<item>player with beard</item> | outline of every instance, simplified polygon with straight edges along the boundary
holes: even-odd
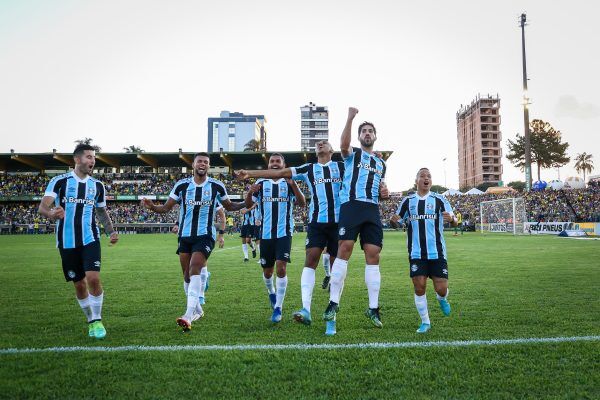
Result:
[[[161,214],[169,212],[176,204],[180,204],[179,221],[179,255],[182,266],[188,265],[190,281],[187,296],[187,306],[185,314],[176,320],[178,325],[185,331],[190,331],[193,318],[196,313],[204,314],[199,302],[202,288],[206,285],[205,278],[207,274],[202,273],[216,241],[213,236],[213,223],[218,203],[222,204],[227,211],[238,211],[245,205],[241,203],[232,203],[228,196],[224,185],[221,181],[208,177],[208,171],[210,167],[210,159],[208,153],[198,153],[194,155],[193,167],[193,176],[178,181],[172,190],[166,203],[162,205],[157,205],[147,198],[142,200],[143,205],[148,209]]]
[[[426,296],[426,285],[428,277],[432,279],[438,302],[444,315],[449,317],[451,309],[448,299],[448,271],[446,245],[443,234],[445,222],[457,227],[458,221],[447,199],[441,195],[430,192],[432,183],[431,174],[428,168],[421,168],[417,173],[415,182],[417,187],[417,192],[404,198],[399,205],[396,213],[392,218],[391,222],[394,227],[398,226],[398,221],[403,220],[408,223],[407,238],[410,272],[414,288],[414,299],[417,310],[421,318],[421,324],[416,333],[426,333],[431,327]]]
[[[57,221],[56,226],[57,246],[61,255],[63,271],[66,281],[73,281],[78,302],[88,320],[88,336],[102,339],[107,335],[101,319],[104,292],[100,280],[101,253],[99,228],[96,223],[96,214],[107,235],[109,235],[111,244],[118,242],[118,235],[106,210],[106,195],[104,185],[99,181],[91,177],[95,163],[95,148],[89,145],[81,144],[74,149],[73,156],[76,165],[73,171],[53,178],[49,183],[37,211],[52,221]]]
[[[374,153],[373,146],[377,138],[375,126],[369,122],[363,122],[358,129],[358,137],[361,147],[356,149],[351,146],[351,138],[352,124],[358,110],[352,107],[348,110],[348,116],[341,138],[341,151],[345,166],[345,171],[340,194],[339,243],[337,256],[331,267],[330,294],[330,301],[323,315],[326,325],[326,335],[336,335],[336,316],[347,270],[348,262],[353,250],[355,242],[360,234],[360,243],[364,253],[366,262],[365,273],[365,280],[368,291],[369,306],[365,313],[374,326],[382,329],[379,307],[379,294],[381,279],[379,268],[380,253],[383,245],[383,230],[378,206],[380,198],[390,197],[384,182],[386,170],[385,161]]]
[[[271,318],[271,322],[278,323],[282,318],[282,308],[287,286],[287,275],[286,271],[287,263],[292,262],[290,257],[292,237],[294,226],[293,208],[296,200],[301,208],[305,206],[305,197],[292,179],[278,179],[259,179],[250,188],[246,196],[245,202],[248,209],[258,203],[262,224],[262,229],[260,246],[261,264],[263,271],[263,279],[267,288],[273,312]],[[279,153],[273,153],[269,159],[269,170],[281,170],[286,167],[283,155]],[[274,266],[276,266],[276,291],[273,285],[273,278]]]

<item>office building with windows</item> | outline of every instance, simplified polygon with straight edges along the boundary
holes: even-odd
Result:
[[[208,118],[208,152],[217,152],[221,151],[230,152],[238,152],[248,150],[248,145],[251,140],[255,140],[257,145],[254,151],[262,151],[266,150],[266,131],[265,127],[266,119],[264,115],[247,115],[237,112],[222,111],[219,117],[212,117]]]
[[[328,108],[325,106],[318,106],[311,102],[307,105],[301,107],[301,151],[314,151],[316,142],[324,139],[328,139],[328,133],[329,129],[328,122]]]

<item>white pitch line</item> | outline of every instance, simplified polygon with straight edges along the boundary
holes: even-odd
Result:
[[[282,350],[329,350],[362,349],[397,349],[416,348],[449,347],[491,346],[508,345],[533,344],[549,344],[569,342],[594,341],[600,341],[600,336],[578,336],[572,337],[523,338],[457,341],[404,342],[357,343],[341,344],[297,344],[265,345],[254,344],[244,345],[176,345],[154,346],[134,345],[110,347],[106,346],[88,346],[37,348],[16,348],[0,349],[0,355],[9,355],[35,353],[95,352],[161,352],[184,351],[259,351]]]

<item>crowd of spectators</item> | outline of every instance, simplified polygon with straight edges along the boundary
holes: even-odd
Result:
[[[512,193],[472,195],[455,195],[446,196],[456,212],[460,212],[463,218],[468,224],[473,225],[480,220],[480,202],[520,196],[524,199],[527,218],[530,221],[547,221],[600,222],[600,182],[591,182],[586,189],[533,192],[521,194]],[[104,174],[100,178],[105,184],[108,196],[129,195],[167,195],[176,181],[188,175],[148,174]],[[122,224],[129,223],[174,223],[178,216],[178,207],[166,215],[149,212],[141,207],[138,202],[126,201],[110,201],[108,206],[114,222]],[[50,178],[46,175],[11,175],[1,174],[0,179],[0,197],[25,196],[41,196]],[[0,224],[45,224],[46,220],[37,213],[37,202],[0,202]],[[224,182],[230,195],[244,195],[252,181],[242,182],[236,180],[230,175],[220,174],[214,177]],[[383,222],[386,226],[402,198],[398,193],[383,201],[380,208]],[[295,220],[297,224],[307,224],[308,208],[295,208]],[[234,226],[239,226],[243,220],[239,213],[228,213],[234,220]],[[300,183],[300,187],[307,196],[307,187]]]

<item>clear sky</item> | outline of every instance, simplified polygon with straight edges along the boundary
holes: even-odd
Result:
[[[503,143],[523,131],[521,49],[518,17],[524,10],[531,22],[526,30],[531,118],[543,118],[563,133],[571,156],[584,151],[593,154],[597,169],[592,174],[600,174],[600,25],[597,21],[600,5],[592,1],[366,1],[162,1],[0,0],[0,152],[23,152],[72,151],[74,140],[89,136],[106,151],[121,151],[124,146],[137,145],[148,151],[198,151],[207,149],[207,118],[226,110],[267,116],[268,150],[298,150],[300,146],[300,107],[310,101],[330,107],[330,138],[337,149],[348,106],[360,108],[358,119],[375,122],[379,136],[376,148],[395,151],[388,164],[388,185],[393,191],[411,187],[417,168],[429,165],[435,183],[444,184],[444,162],[448,187],[458,186],[456,125],[455,114],[461,104],[469,103],[476,95],[500,94]],[[504,181],[522,180],[522,174],[504,158]],[[572,162],[560,171],[561,178],[575,174]],[[556,179],[556,169],[542,172],[542,179]]]

